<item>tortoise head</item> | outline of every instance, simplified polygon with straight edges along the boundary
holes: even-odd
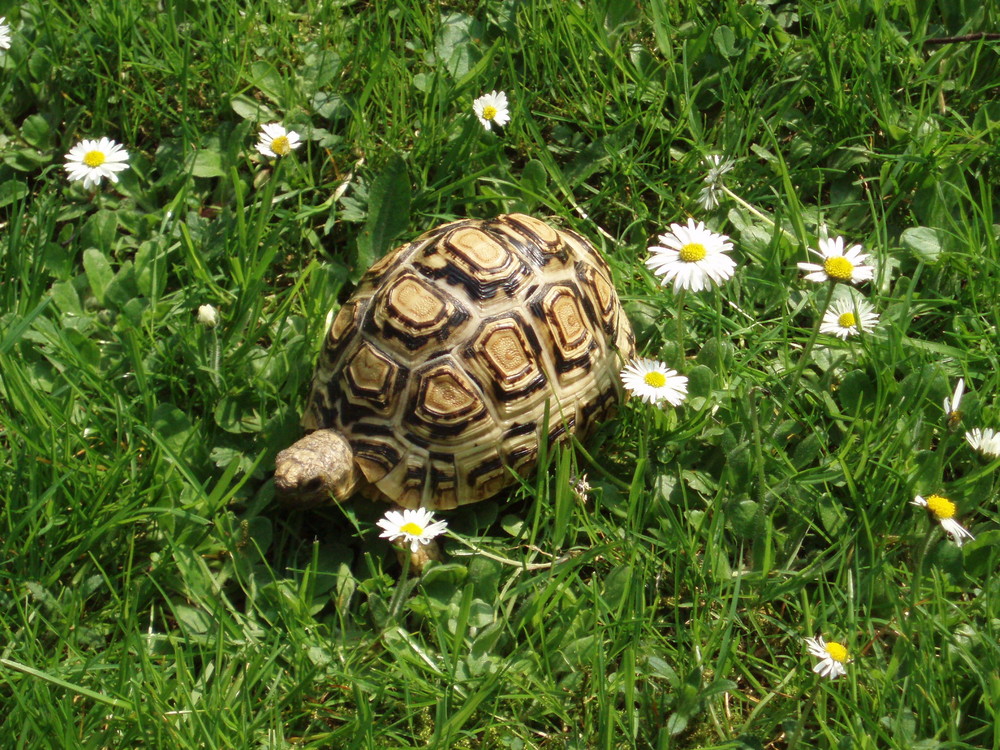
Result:
[[[292,504],[313,505],[332,501],[339,502],[347,500],[353,493],[361,480],[361,474],[355,461],[353,449],[347,439],[340,433],[331,429],[321,429],[310,433],[277,455],[274,479],[279,496]]]

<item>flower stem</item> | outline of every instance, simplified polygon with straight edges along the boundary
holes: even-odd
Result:
[[[928,554],[933,543],[936,531],[935,527],[931,525],[921,545],[919,555],[916,562],[914,575],[911,584],[911,596],[910,611],[913,612],[919,600],[920,594],[920,589],[924,575],[925,566]]]
[[[781,232],[788,240],[795,242],[796,238],[789,232],[783,228],[778,226],[774,220],[752,205],[741,198],[725,185],[721,185],[721,189],[732,199],[738,204],[750,213],[774,229]]]
[[[817,681],[801,714],[797,722],[795,733],[789,738],[786,750],[795,750],[804,732],[806,720],[814,707],[820,687]]]
[[[387,622],[396,622],[399,616],[406,598],[413,586],[409,578],[409,570],[411,562],[408,546],[402,546],[403,552],[401,556],[401,561],[402,571],[388,608]]]
[[[684,301],[686,289],[682,288],[677,295],[677,304],[676,319],[678,354],[679,359],[683,359],[686,354],[684,333],[683,314]]]
[[[787,408],[800,380],[805,367],[809,360],[812,350],[817,339],[822,321],[831,301],[836,282],[830,281],[828,285],[826,295],[816,318],[811,335],[804,349],[791,379],[787,387],[780,407],[773,417],[768,433],[769,441],[774,438],[782,416]]]

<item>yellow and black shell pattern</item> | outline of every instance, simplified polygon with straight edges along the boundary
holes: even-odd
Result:
[[[484,500],[516,481],[512,471],[527,477],[535,466],[541,440],[552,442],[583,434],[610,413],[621,398],[619,370],[634,354],[634,335],[617,296],[607,263],[584,237],[525,215],[511,214],[488,220],[465,219],[444,224],[386,255],[364,275],[355,293],[333,319],[318,363],[303,426],[308,430],[331,427],[345,435],[353,447],[356,462],[369,485],[368,492],[410,508],[444,509]]]

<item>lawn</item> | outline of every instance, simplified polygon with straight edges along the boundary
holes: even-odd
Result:
[[[0,52],[0,731],[0,748],[580,748],[920,748],[1000,748],[1000,437],[976,442],[973,430],[1000,430],[1000,7],[981,0],[446,1],[229,0],[45,2],[3,3],[10,47]],[[272,478],[276,454],[301,436],[299,420],[327,325],[367,268],[392,248],[447,220],[525,211],[588,237],[608,259],[641,354],[688,378],[680,405],[631,399],[583,445],[545,449],[537,476],[490,500],[444,513],[446,561],[407,578],[376,524],[387,507],[365,499],[304,512],[280,505]],[[703,290],[676,290],[645,265],[662,236],[691,219],[730,239],[733,276]],[[108,137],[127,150],[126,168],[92,186],[73,179],[65,158],[81,141]],[[472,103],[492,91],[507,93],[510,122],[484,129]],[[298,148],[273,157],[254,147],[269,122],[299,134]],[[849,269],[816,256],[838,238],[855,253]],[[811,655],[806,639],[825,638],[824,659]]]

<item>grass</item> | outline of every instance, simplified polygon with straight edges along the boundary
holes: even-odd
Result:
[[[2,747],[305,748],[1000,748],[1000,612],[997,462],[972,453],[961,436],[969,427],[999,427],[998,45],[990,39],[928,45],[927,39],[998,30],[998,9],[984,2],[675,2],[463,3],[173,2],[161,13],[136,0],[2,4],[14,33],[0,82],[0,692]],[[691,378],[687,404],[664,412],[633,401],[581,451],[550,451],[537,477],[506,496],[450,513],[449,562],[404,582],[374,523],[383,509],[364,500],[312,513],[290,512],[273,503],[273,455],[293,441],[326,320],[374,258],[442,220],[517,210],[548,216],[598,242],[611,263],[642,350]],[[878,266],[875,281],[860,287],[882,316],[876,333],[842,342],[822,334],[808,347],[826,292],[796,270],[824,228],[866,248]],[[642,265],[654,237],[691,214],[733,238],[739,270],[724,288],[679,299]],[[105,135],[124,143],[132,158],[119,184],[87,193],[64,178],[63,155],[82,138]],[[976,540],[959,549],[910,500],[937,492],[951,498]],[[837,681],[815,677],[802,638],[819,634],[847,645],[852,661]],[[260,123],[280,120],[307,140],[290,159],[260,160],[252,147]],[[494,88],[508,92],[513,119],[500,135],[484,132],[470,111],[473,98]],[[708,153],[734,158],[721,208],[705,212],[696,204]],[[963,424],[950,431],[940,405],[964,376]],[[568,478],[585,470],[595,488],[586,504],[575,501]],[[220,310],[217,328],[196,323],[201,304]]]

